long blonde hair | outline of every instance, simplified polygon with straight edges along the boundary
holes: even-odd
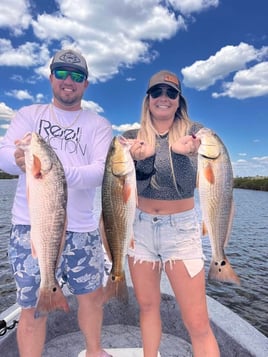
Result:
[[[187,108],[187,104],[184,97],[180,96],[180,104],[175,114],[174,120],[172,125],[169,131],[169,135],[168,139],[169,143],[169,159],[171,167],[171,171],[174,184],[176,190],[179,194],[179,191],[176,180],[173,163],[171,156],[171,147],[173,143],[181,137],[186,135],[188,132],[192,122],[188,115]],[[156,136],[159,135],[153,125],[152,120],[151,114],[149,108],[149,95],[146,95],[143,101],[142,107],[141,118],[141,126],[138,132],[137,137],[139,140],[144,141],[155,147],[156,143]],[[154,174],[151,179],[151,183],[154,188],[159,188]]]
[[[192,122],[188,115],[187,109],[187,105],[184,97],[180,96],[180,104],[175,114],[174,120],[172,125],[169,131],[169,147],[176,141],[181,137],[186,135],[190,127]],[[141,118],[140,122],[141,124],[137,137],[139,140],[144,141],[151,145],[155,148],[156,138],[157,132],[153,125],[151,115],[149,108],[149,95],[146,95],[142,103]]]

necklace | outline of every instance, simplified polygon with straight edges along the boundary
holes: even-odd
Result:
[[[78,113],[74,119],[73,122],[66,126],[64,126],[59,122],[56,112],[55,114],[54,108],[52,104],[50,104],[50,111],[54,121],[55,121],[57,125],[63,129],[67,129],[73,127],[78,120],[80,116],[81,112],[82,114],[82,109],[79,110]],[[72,111],[68,112],[71,113],[71,112]]]
[[[166,138],[168,136],[169,130],[168,130],[164,132],[159,133],[161,132],[158,133],[158,134],[160,138]]]

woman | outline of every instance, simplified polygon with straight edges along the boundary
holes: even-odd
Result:
[[[165,271],[175,295],[185,325],[191,338],[193,353],[195,357],[216,357],[220,355],[218,345],[210,326],[206,301],[204,262],[199,221],[194,206],[194,192],[196,181],[197,152],[200,142],[194,135],[202,126],[197,123],[192,122],[188,116],[186,102],[181,93],[180,83],[176,75],[168,71],[159,71],[150,79],[146,97],[143,103],[140,129],[126,132],[124,136],[133,142],[131,153],[135,162],[138,192],[138,205],[134,225],[134,238],[128,251],[130,272],[140,309],[140,321],[144,353],[144,357],[156,357],[161,340],[160,293],[161,270]]]

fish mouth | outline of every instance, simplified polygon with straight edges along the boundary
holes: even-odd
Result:
[[[202,138],[201,140],[201,144],[198,150],[198,154],[204,158],[209,159],[216,159],[220,156],[221,152],[220,148],[219,147],[216,143],[212,142],[213,143],[209,143],[203,142],[202,144]],[[198,136],[197,137],[200,139]]]
[[[216,157],[207,156],[203,154],[199,154],[204,158],[207,159],[211,159],[212,160],[213,159],[217,159],[218,156]]]

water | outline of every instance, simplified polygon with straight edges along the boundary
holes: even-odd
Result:
[[[236,286],[232,284],[208,281],[207,284],[207,294],[229,308],[247,321],[268,337],[268,300],[267,253],[268,231],[268,192],[264,192],[248,190],[234,189],[235,211],[235,215],[232,232],[231,239],[225,251],[234,269],[241,279],[241,286]],[[0,302],[0,313],[15,302],[15,285],[12,278],[7,258],[7,245],[9,237],[10,221],[10,213],[17,180],[0,180],[0,293],[1,297]],[[206,271],[208,271],[211,254],[209,239],[206,236],[203,240],[204,251],[207,258],[206,265]]]
[[[15,286],[8,262],[7,257],[7,247],[8,243],[10,226],[11,214],[11,210],[17,182],[17,180],[0,180],[0,297],[1,295],[0,304],[0,312],[11,305],[15,302]]]

